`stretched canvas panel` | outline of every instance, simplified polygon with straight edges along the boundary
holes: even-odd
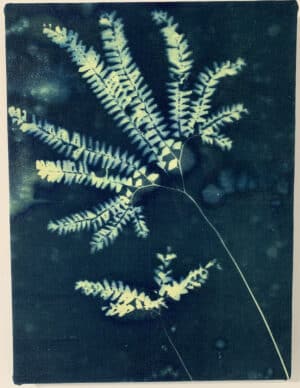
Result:
[[[291,373],[291,319],[294,141],[295,48],[297,7],[294,1],[249,2],[26,4],[8,4],[5,9],[8,98],[14,351],[14,383],[266,379],[287,379]]]

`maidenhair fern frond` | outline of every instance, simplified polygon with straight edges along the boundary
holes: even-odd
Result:
[[[124,25],[121,19],[116,17],[116,12],[104,13],[99,17],[99,24],[101,31],[101,36],[103,43],[103,48],[107,62],[112,70],[116,72],[125,91],[128,99],[128,105],[132,110],[133,115],[141,110],[144,112],[144,118],[139,118],[145,122],[152,123],[154,129],[164,138],[168,136],[168,132],[165,132],[166,124],[162,115],[158,110],[158,107],[153,98],[152,92],[146,84],[140,71],[132,58],[124,32]]]
[[[113,150],[112,147],[94,140],[90,137],[87,137],[77,132],[72,133],[66,129],[59,126],[57,127],[47,122],[37,121],[34,115],[31,118],[25,110],[11,106],[9,109],[9,114],[12,119],[13,124],[19,128],[23,133],[27,133],[32,135],[51,147],[59,153],[63,154],[67,157],[76,161],[80,159],[93,167],[99,165],[104,169],[114,169],[118,168],[120,172],[130,174],[133,172],[138,172],[142,175],[145,168],[141,166],[141,162],[133,156],[129,156],[126,150],[123,154],[119,149]]]
[[[209,114],[211,107],[211,101],[212,97],[215,92],[220,81],[224,77],[237,75],[243,68],[245,65],[244,59],[238,58],[235,62],[227,61],[220,64],[214,63],[213,65],[213,69],[206,68],[205,72],[201,72],[198,77],[197,81],[194,88],[194,92],[198,97],[196,100],[192,101],[192,111],[191,118],[189,122],[190,127],[194,128],[197,123],[202,123],[205,121],[205,117]]]
[[[208,279],[209,269],[217,264],[216,260],[210,260],[204,267],[201,265],[197,268],[189,272],[187,276],[179,281],[173,280],[169,283],[163,284],[158,293],[161,296],[165,298],[167,297],[177,301],[181,300],[181,296],[187,294],[191,290],[202,287]]]
[[[114,242],[115,240],[123,230],[126,225],[132,220],[133,216],[134,210],[132,206],[126,206],[119,212],[113,216],[111,220],[94,233],[90,244],[91,248],[91,252],[94,253],[101,250]]]
[[[142,213],[142,208],[134,206],[130,203],[130,199],[125,195],[120,195],[115,198],[99,205],[95,207],[91,210],[87,210],[72,214],[61,219],[49,222],[48,226],[48,230],[55,232],[61,235],[75,232],[79,232],[84,230],[93,231],[92,239],[90,244],[92,254],[100,250],[112,243],[127,224],[131,221],[138,237],[146,237],[149,231],[145,223],[144,217]]]
[[[107,188],[118,193],[122,191],[126,193],[129,197],[134,190],[142,185],[142,179],[134,180],[130,177],[122,177],[118,175],[115,176],[106,174],[103,176],[97,176],[94,171],[89,171],[86,165],[82,162],[76,162],[69,160],[48,161],[38,160],[36,163],[36,168],[41,179],[45,179],[51,183],[64,183],[69,185],[74,183],[88,185],[96,188],[103,189]]]
[[[183,188],[185,193],[181,162],[185,143],[192,137],[199,137],[203,144],[215,145],[222,150],[230,150],[233,142],[230,137],[222,133],[223,127],[241,118],[247,111],[241,103],[223,108],[217,112],[211,112],[212,98],[222,78],[238,74],[245,64],[242,59],[215,64],[212,68],[200,73],[194,86],[190,81],[193,62],[192,55],[186,37],[181,31],[174,18],[164,11],[154,11],[152,15],[153,21],[159,28],[164,39],[169,67],[169,79],[167,85],[167,96],[169,104],[169,117],[165,119],[130,52],[122,20],[113,12],[102,13],[99,18],[99,24],[104,58],[92,47],[88,48],[79,38],[78,33],[59,26],[44,26],[43,32],[51,41],[67,51],[81,74],[108,113],[125,132],[141,152],[142,161],[135,155],[130,155],[103,143],[80,134],[35,118],[22,109],[10,106],[8,112],[14,126],[42,141],[63,156],[63,160],[51,161],[37,160],[36,165],[39,176],[51,183],[80,184],[99,189],[108,189],[118,194],[117,198],[99,205],[93,209],[71,214],[49,224],[49,230],[62,234],[84,230],[93,230],[91,247],[94,252],[112,243],[128,223],[132,223],[138,237],[148,237],[149,231],[141,207],[135,204],[137,192],[148,187],[157,187],[160,176],[157,171],[168,174],[181,175]],[[157,272],[157,279],[162,276],[162,272]],[[119,199],[122,204],[121,209],[117,206]],[[168,271],[165,266],[166,272],[165,279],[168,279]]]
[[[48,230],[61,234],[65,234],[73,232],[78,232],[84,230],[92,230],[95,232],[105,225],[110,221],[116,217],[123,209],[129,206],[130,201],[128,197],[124,195],[120,195],[112,199],[111,199],[106,202],[102,203],[90,210],[86,210],[81,212],[75,213],[61,219],[54,221],[50,221],[48,225]]]
[[[189,272],[186,277],[178,281],[174,280],[172,276],[172,271],[168,268],[172,260],[176,259],[177,255],[170,251],[170,248],[166,254],[157,253],[157,257],[161,262],[160,266],[154,271],[154,279],[159,288],[154,290],[155,298],[149,295],[144,292],[140,292],[126,285],[121,281],[117,281],[108,282],[105,278],[102,282],[78,281],[75,286],[75,290],[80,290],[84,295],[98,297],[105,303],[101,308],[105,313],[106,316],[115,316],[121,318],[125,316],[139,317],[154,313],[159,314],[162,308],[167,308],[169,300],[179,301],[182,296],[197,288],[201,288],[207,281],[209,276],[209,270],[213,267],[220,269],[216,260],[209,261],[205,266],[199,265],[196,269]]]
[[[241,119],[243,115],[248,113],[248,110],[241,104],[237,104],[230,107],[224,107],[218,112],[213,114],[204,121],[202,125],[201,123],[198,128],[199,133],[203,142],[209,144],[215,144],[223,150],[230,150],[232,146],[232,140],[220,133],[222,127],[228,124],[232,123]]]
[[[80,290],[87,296],[91,295],[100,298],[105,301],[110,301],[109,305],[105,305],[100,308],[104,311],[106,316],[116,316],[121,318],[134,312],[140,312],[149,311],[147,312],[159,311],[161,307],[166,307],[163,298],[150,299],[152,298],[143,292],[139,292],[135,289],[132,289],[121,281],[115,282],[113,281],[110,283],[106,280],[96,283],[84,280],[86,281],[79,281],[76,283],[75,290]]]
[[[166,13],[168,12],[158,11],[152,12],[153,21],[158,25],[163,36],[167,47],[167,57],[169,62],[170,68],[169,70],[171,79],[178,81],[181,85],[189,77],[191,70],[193,62],[191,57],[192,53],[189,48],[188,42],[184,34],[178,32],[178,24],[174,22],[174,18]]]
[[[188,121],[190,114],[190,98],[192,94],[192,90],[186,89],[186,82],[189,78],[193,62],[191,58],[192,53],[189,49],[188,42],[184,35],[184,34],[177,32],[178,24],[174,22],[174,18],[169,16],[166,12],[160,11],[153,11],[152,16],[154,21],[159,27],[165,41],[168,61],[169,63],[169,71],[170,81],[167,88],[170,108],[170,120],[172,123],[173,134],[179,137],[187,137],[192,134],[192,130],[188,125]]]
[[[161,262],[158,266],[154,271],[154,281],[156,282],[160,289],[164,286],[171,283],[173,279],[172,274],[173,271],[170,267],[172,261],[178,257],[175,253],[171,252],[171,250],[168,246],[167,252],[166,254],[160,253],[156,253],[156,258]]]

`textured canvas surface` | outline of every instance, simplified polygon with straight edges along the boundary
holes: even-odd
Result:
[[[296,3],[291,1],[264,2],[108,4],[10,4],[5,8],[8,99],[14,351],[14,379],[15,383],[267,379],[285,379],[290,375],[293,208]]]

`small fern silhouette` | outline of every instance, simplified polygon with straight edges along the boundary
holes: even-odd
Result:
[[[186,277],[182,278],[178,281],[174,280],[172,276],[172,270],[170,267],[171,262],[178,256],[169,249],[166,254],[157,253],[156,257],[161,262],[154,272],[154,280],[159,288],[154,291],[157,297],[152,297],[144,292],[139,292],[135,289],[132,289],[121,281],[117,281],[108,282],[106,279],[101,282],[93,282],[85,280],[76,282],[75,290],[81,290],[84,295],[98,297],[110,304],[102,306],[102,311],[105,311],[105,316],[115,316],[121,318],[128,315],[131,316],[135,314],[137,316],[156,313],[159,314],[162,308],[167,308],[167,300],[179,301],[182,295],[188,294],[191,290],[202,287],[208,279],[209,269],[215,266],[219,268],[216,260],[211,260],[204,266],[201,265],[197,268],[189,272]]]
[[[199,204],[186,189],[182,168],[182,160],[186,143],[197,136],[203,144],[212,145],[229,152],[234,142],[222,131],[227,125],[240,120],[248,111],[241,102],[225,106],[218,111],[212,111],[212,99],[222,79],[236,75],[246,66],[242,58],[216,63],[199,74],[193,86],[191,78],[193,64],[192,53],[187,40],[172,17],[163,11],[154,11],[152,15],[153,21],[159,28],[165,42],[169,76],[167,91],[169,110],[168,118],[164,117],[154,100],[152,92],[145,81],[129,50],[122,20],[114,12],[102,14],[99,19],[100,32],[104,57],[100,56],[92,46],[88,48],[80,39],[77,33],[60,26],[44,25],[43,32],[52,42],[68,52],[80,73],[107,112],[137,146],[141,158],[82,135],[37,119],[20,108],[12,106],[7,110],[14,126],[19,127],[22,132],[31,134],[50,146],[67,159],[52,161],[37,160],[36,165],[40,177],[52,183],[81,184],[101,189],[109,189],[116,194],[113,198],[104,203],[96,204],[94,208],[69,215],[49,223],[48,230],[63,234],[85,230],[92,230],[91,251],[96,252],[113,243],[127,224],[131,223],[138,237],[146,238],[149,232],[142,208],[135,203],[137,193],[149,187],[175,191],[190,200],[221,243],[257,310],[264,324],[281,364],[286,378],[290,378],[285,363],[266,317],[239,265],[219,232],[205,214]],[[155,299],[126,287],[121,283],[103,283],[80,282],[76,285],[87,294],[96,294],[111,303],[106,310],[107,315],[125,316],[131,309],[154,310],[164,306],[166,298],[177,299],[191,287],[189,280],[197,276],[197,270],[193,271],[181,282],[171,284],[171,274],[163,262],[156,271],[155,278],[159,288],[159,297]],[[162,175],[180,175],[182,183],[182,188],[160,184]],[[175,347],[169,339],[190,378],[191,377]],[[95,168],[102,170],[101,175],[96,175]]]

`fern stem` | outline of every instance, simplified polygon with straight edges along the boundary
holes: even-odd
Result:
[[[182,184],[183,192],[186,192],[185,181],[184,179],[182,167],[181,160],[182,155],[180,154],[179,164],[179,168]]]
[[[162,316],[159,316],[165,336],[175,352],[178,358],[190,381],[194,381],[193,380],[192,376],[187,367],[181,355],[175,345],[169,334],[161,317]]]
[[[183,190],[178,190],[188,198],[196,207],[201,215],[209,226],[213,231],[219,240],[229,257],[231,261],[238,273],[250,296],[263,322],[271,340],[280,362],[284,372],[286,379],[290,378],[286,365],[270,326],[266,317],[249,284],[238,263],[232,254],[230,250],[226,244],[220,233],[206,215],[201,207],[197,202],[185,189]],[[180,151],[180,168],[181,165],[184,149],[187,143],[193,138],[200,136],[200,134],[195,134],[187,139],[183,144]]]
[[[214,232],[228,255],[239,275],[249,294],[258,312],[261,317],[267,331],[275,349],[279,359],[284,372],[286,378],[289,379],[290,377],[282,355],[266,317],[250,286],[241,269],[239,265],[226,244],[220,233],[212,223],[206,215],[203,210],[197,202],[189,193],[185,191],[181,191],[196,207],[201,215],[210,227]]]

